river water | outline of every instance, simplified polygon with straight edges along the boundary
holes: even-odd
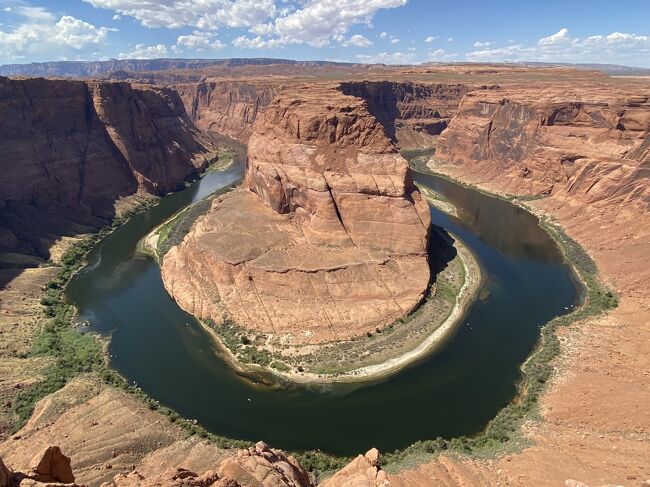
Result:
[[[539,335],[539,327],[557,315],[567,313],[578,301],[579,291],[553,240],[538,226],[536,217],[511,204],[479,193],[434,176],[415,174],[416,182],[436,190],[459,208],[459,219],[432,208],[432,222],[461,238],[477,257],[486,279],[482,295],[468,310],[465,320],[445,346],[432,356],[390,378],[375,384],[274,389],[252,383],[236,374],[217,354],[209,336],[192,317],[180,309],[165,291],[157,262],[136,250],[137,243],[156,226],[178,210],[241,178],[241,163],[223,172],[210,172],[183,191],[163,198],[160,204],[135,217],[98,244],[88,255],[89,265],[71,281],[66,291],[68,300],[78,307],[81,320],[91,320],[91,330],[112,336],[109,352],[114,367],[155,399],[217,434],[255,441],[262,439],[275,447],[294,450],[319,449],[337,454],[357,454],[374,446],[386,452],[407,446],[417,440],[477,433],[515,395],[520,365],[531,351]]]

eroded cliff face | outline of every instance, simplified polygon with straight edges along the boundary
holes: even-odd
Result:
[[[173,88],[178,92],[192,121],[200,129],[224,134],[244,143],[248,142],[253,124],[259,115],[261,115],[281,88],[281,84],[262,80],[228,80],[226,81],[206,81],[198,83],[174,84]]]
[[[493,188],[513,194],[558,194],[570,199],[593,203],[605,200],[640,202],[645,205],[650,204],[650,95],[631,89],[596,88],[592,90],[568,91],[563,87],[550,86],[543,90],[519,88],[474,91],[466,95],[449,127],[441,136],[436,156],[440,161],[454,164],[473,181],[491,182]]]
[[[400,148],[410,149],[434,146],[438,135],[447,127],[452,117],[456,114],[460,101],[470,88],[463,84],[433,84],[385,81],[377,82],[368,81],[364,82],[345,82],[340,85],[343,93],[365,99],[371,112],[384,126],[388,135],[399,143]]]
[[[20,252],[47,257],[47,243],[59,235],[70,234],[98,225],[115,214],[115,200],[140,191],[160,195],[177,187],[184,179],[204,167],[212,155],[213,148],[210,141],[192,125],[177,94],[170,89],[132,86],[126,83],[110,83],[36,79],[16,80],[0,77],[0,174],[0,209],[3,224],[0,230],[0,252]]]
[[[413,310],[421,302],[429,282],[427,247],[430,222],[428,206],[412,183],[408,166],[363,99],[345,95],[333,85],[314,85],[281,93],[255,124],[249,143],[245,187],[215,200],[210,211],[199,220],[181,244],[171,249],[163,260],[163,279],[168,290],[183,308],[196,316],[220,322],[229,317],[241,326],[285,337],[292,343],[319,343],[349,339],[389,323]]]

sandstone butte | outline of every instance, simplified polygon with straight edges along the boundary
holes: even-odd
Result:
[[[539,401],[539,420],[527,422],[522,431],[531,444],[501,457],[485,459],[439,455],[384,476],[370,451],[327,481],[327,486],[503,485],[636,486],[648,485],[650,458],[650,356],[646,351],[650,336],[650,267],[646,265],[650,251],[649,212],[650,81],[612,78],[597,73],[564,69],[470,64],[420,67],[363,67],[291,68],[295,75],[338,77],[345,82],[367,77],[372,83],[353,82],[349,89],[364,93],[370,112],[394,133],[401,148],[437,147],[433,169],[489,191],[544,197],[527,203],[536,212],[554,219],[595,259],[602,279],[618,292],[620,306],[604,315],[588,318],[558,332],[561,352],[552,363],[555,373]],[[21,271],[2,269],[2,312],[0,316],[0,413],[0,454],[8,465],[28,474],[31,460],[48,445],[57,444],[71,459],[77,481],[91,485],[117,482],[116,475],[154,480],[157,485],[192,485],[190,478],[203,477],[239,454],[190,437],[129,395],[84,375],[39,402],[31,420],[12,438],[6,426],[15,420],[9,405],[19,390],[38,381],[39,358],[17,356],[15,351],[28,353],[43,314],[38,305],[42,287],[54,277],[55,268],[39,267]],[[216,132],[227,132],[245,142],[280,88],[296,85],[280,63],[267,67],[249,66],[223,67],[218,70],[177,70],[126,74],[129,79],[155,80],[180,94],[191,122]],[[1,79],[3,107],[15,99],[23,104],[1,119],[0,158],[9,150],[15,157],[2,159],[2,171],[15,171],[13,164],[50,164],[38,157],[48,146],[31,152],[24,149],[50,135],[54,147],[84,154],[73,145],[65,146],[57,124],[67,128],[67,136],[93,133],[80,124],[89,98],[82,88],[98,82]],[[66,154],[60,161],[76,160],[60,178],[45,170],[33,174],[45,202],[60,200],[59,185],[78,195],[77,170],[83,161]],[[2,194],[3,217],[41,204],[18,191],[16,200]],[[184,113],[164,111],[165,126],[182,127],[199,137]],[[34,252],[7,235],[7,219],[2,218],[2,251]],[[89,185],[121,168],[121,158],[106,158],[104,169],[96,171]],[[38,118],[30,113],[38,106],[45,124],[32,123],[27,133],[17,121]],[[61,235],[62,228],[50,214],[48,237]],[[70,86],[81,93],[57,103]],[[141,90],[135,84],[119,83],[120,91]],[[0,467],[0,486],[10,476],[10,470]],[[128,162],[142,151],[127,151]],[[56,85],[58,96],[44,97]],[[138,191],[134,178],[127,192]],[[68,235],[81,230],[64,226]],[[70,116],[80,123],[64,125]],[[121,191],[106,198],[120,199]],[[39,96],[40,104],[27,102]]]
[[[254,125],[249,142],[244,187],[215,200],[209,212],[198,220],[186,238],[163,257],[162,273],[166,287],[182,308],[200,318],[221,322],[227,318],[246,328],[289,337],[295,344],[346,340],[388,324],[412,311],[422,301],[430,280],[427,252],[430,217],[427,203],[414,186],[407,164],[363,98],[346,95],[334,85],[300,86],[277,96]]]

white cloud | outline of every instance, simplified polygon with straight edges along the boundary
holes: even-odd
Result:
[[[535,61],[540,62],[599,63],[613,63],[638,65],[640,61],[650,59],[650,36],[616,32],[606,35],[595,35],[583,38],[572,37],[567,29],[563,28],[555,34],[542,38],[532,45],[515,44],[500,48],[492,48],[480,49],[466,54],[467,60],[478,62],[514,62]]]
[[[203,30],[216,30],[222,27],[248,28],[252,36],[241,36],[233,41],[234,45],[265,47],[275,47],[292,44],[307,44],[318,47],[323,47],[328,45],[339,36],[346,35],[352,26],[362,24],[369,26],[377,11],[406,5],[407,0],[339,0],[335,1],[309,0],[302,0],[277,9],[275,0],[163,0],[156,1],[127,0],[83,0],[93,6],[113,10],[119,14],[134,17],[145,27],[165,27],[170,28],[193,27]]]
[[[305,0],[300,9],[284,17],[279,17],[264,26],[266,32],[254,31],[261,35],[270,35],[283,44],[301,44],[305,43],[317,47],[328,46],[333,38],[347,33],[353,25],[363,24],[369,25],[377,11],[406,5],[407,0],[342,0],[326,2],[319,0]]]
[[[449,42],[453,42],[454,40],[454,38],[453,37],[450,37],[446,38],[446,41]]]
[[[428,52],[428,61],[450,61],[456,59],[459,55],[456,53],[451,53],[441,48],[436,50]]]
[[[200,52],[208,50],[218,50],[224,48],[225,44],[215,38],[215,34],[210,32],[195,31],[191,34],[187,35],[182,35],[178,37],[176,43],[172,48],[173,51],[179,53],[187,50]]]
[[[356,55],[360,62],[368,64],[375,64],[379,63],[384,64],[413,64],[415,61],[415,54],[411,52],[406,53],[400,52],[389,53],[387,52],[383,52],[371,55]]]
[[[348,40],[342,40],[341,42],[342,46],[346,47],[350,45],[358,47],[368,47],[373,45],[373,42],[368,39],[362,35],[352,35]]]
[[[104,42],[109,32],[116,30],[105,27],[99,27],[69,15],[65,15],[57,19],[51,12],[44,8],[20,5],[12,9],[13,13],[22,18],[22,22],[14,26],[8,31],[0,31],[0,59],[14,60],[29,57],[35,57],[65,59],[72,57],[78,57],[83,49],[89,46],[96,46]]]
[[[168,54],[168,49],[164,44],[160,44],[148,46],[144,44],[137,44],[134,49],[129,52],[119,54],[117,58],[124,59],[152,59],[164,57]]]
[[[385,39],[388,35],[388,33],[386,32],[381,32],[379,35],[380,38]]]
[[[484,42],[478,41],[474,43],[473,46],[477,48],[488,47],[493,43],[489,42]]]
[[[105,39],[109,29],[104,27],[98,28],[91,24],[71,16],[63,16],[55,25],[55,36],[49,41],[79,49],[88,44],[97,44],[101,42]]]
[[[431,43],[439,39],[439,36],[430,36],[425,39],[426,44],[427,43]]]
[[[284,44],[275,39],[270,39],[266,40],[260,36],[253,38],[249,38],[245,36],[239,36],[232,41],[233,46],[238,48],[249,49],[260,49],[275,48],[282,47]]]
[[[391,39],[390,43],[392,44],[396,44],[400,42],[400,39],[398,38],[395,38]]]
[[[117,21],[121,20],[122,17],[118,14],[116,14],[111,18],[115,21]]]
[[[160,0],[156,1],[128,0],[83,0],[96,7],[112,10],[124,16],[135,17],[144,27],[164,27],[168,28],[195,27],[200,29],[213,30],[223,26],[232,27],[248,27],[274,17],[277,13],[274,0]]]
[[[560,43],[568,39],[568,29],[562,28],[561,30],[554,34],[550,36],[539,39],[538,44],[539,46],[546,45],[551,45],[555,44]]]

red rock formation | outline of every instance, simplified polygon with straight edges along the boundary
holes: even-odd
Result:
[[[495,180],[495,189],[516,194],[540,194],[559,193],[584,202],[595,202],[607,199],[640,201],[647,205],[650,201],[650,96],[626,87],[584,87],[578,91],[568,91],[562,86],[549,85],[541,89],[514,88],[472,91],[463,99],[457,115],[441,137],[436,156],[441,161],[465,167],[470,179],[478,181]]]
[[[219,81],[205,81],[197,83],[176,84],[172,86],[179,94],[191,119],[198,128],[227,135],[242,142],[247,142],[250,136],[252,126],[258,116],[263,113],[280,88],[280,83],[266,80],[231,80]]]
[[[182,243],[170,250],[163,260],[163,279],[168,290],[183,308],[197,316],[216,320],[230,317],[244,327],[290,337],[294,343],[318,343],[348,339],[387,324],[413,310],[423,297],[430,279],[426,253],[430,220],[427,204],[412,183],[407,164],[361,98],[344,95],[333,86],[319,85],[295,90],[277,97],[258,121],[250,140],[245,184],[254,194],[241,189],[215,201],[210,212],[200,219]]]
[[[390,487],[391,483],[388,478],[386,473],[381,469],[380,456],[378,450],[373,448],[364,455],[360,455],[345,467],[321,484],[321,487]]]
[[[0,487],[57,487],[61,486],[76,487],[82,487],[75,483],[75,478],[72,471],[70,458],[64,455],[58,446],[51,446],[46,448],[34,457],[30,465],[29,471],[24,473],[20,472],[13,472],[5,466],[0,457]]]
[[[92,226],[99,223],[96,217],[106,218],[114,215],[114,203],[119,198],[139,191],[160,194],[176,188],[185,178],[203,168],[211,155],[212,145],[192,124],[186,115],[181,100],[174,91],[161,88],[138,88],[125,83],[110,83],[36,79],[14,80],[0,77],[0,173],[0,211],[3,223],[0,233],[0,251],[20,251],[48,256],[46,249],[39,248],[39,237],[48,239],[67,231],[65,221]],[[34,227],[41,227],[42,235]]]
[[[371,112],[384,126],[389,136],[397,140],[401,148],[418,148],[434,146],[437,136],[445,129],[456,112],[461,99],[470,89],[464,84],[442,84],[381,81],[383,82],[343,82],[340,89],[346,94],[366,99]]]
[[[102,484],[102,487],[259,487],[312,487],[311,482],[307,473],[292,456],[288,456],[282,451],[269,448],[265,443],[259,442],[253,447],[241,451],[219,464],[215,471],[209,470],[201,475],[182,468],[172,468],[157,476],[147,478],[134,471],[128,474],[121,474],[116,476],[113,482]]]

